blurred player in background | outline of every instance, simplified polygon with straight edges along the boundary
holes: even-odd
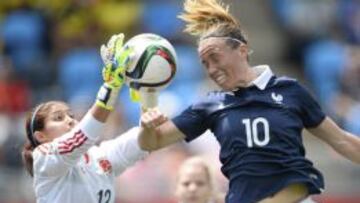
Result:
[[[222,90],[208,93],[207,97],[187,108],[184,112],[153,130],[152,118],[162,115],[158,110],[154,109],[142,115],[142,133],[147,135],[141,137],[140,144],[143,149],[155,150],[184,139],[189,142],[201,135],[208,129],[212,131],[220,145],[220,160],[222,164],[222,172],[229,180],[229,190],[226,196],[226,203],[249,203],[258,202],[265,203],[300,202],[306,200],[310,195],[320,193],[324,188],[324,181],[322,175],[305,156],[305,151],[302,140],[302,130],[307,129],[314,135],[327,143],[343,156],[356,163],[360,163],[360,139],[352,134],[343,130],[330,118],[325,115],[320,107],[307,90],[294,79],[275,76],[268,65],[251,67],[249,63],[249,48],[248,41],[239,22],[228,12],[228,7],[217,0],[186,0],[184,4],[184,13],[179,17],[187,23],[185,31],[199,37],[198,51],[201,61],[209,76]]]
[[[223,202],[223,198],[217,192],[214,185],[213,178],[209,165],[200,157],[192,157],[185,160],[180,167],[177,176],[176,180],[176,184],[175,195],[179,203],[219,203]]]
[[[144,157],[147,153],[139,148],[138,141],[139,128],[133,128],[117,138],[103,142],[98,146],[93,146],[103,132],[105,122],[113,109],[118,93],[122,86],[124,81],[125,62],[127,57],[126,52],[120,54],[116,64],[112,62],[116,48],[122,48],[123,33],[112,37],[106,47],[102,46],[101,53],[105,66],[103,70],[104,83],[100,89],[95,103],[80,122],[75,120],[67,104],[55,100],[38,105],[26,121],[26,131],[28,140],[23,149],[23,160],[28,171],[33,177],[33,181],[37,202],[62,203],[80,202],[93,203],[106,203],[115,202],[115,177],[122,173],[125,169]]]

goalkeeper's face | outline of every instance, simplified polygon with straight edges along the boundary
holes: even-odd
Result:
[[[48,112],[44,120],[44,127],[40,132],[37,137],[37,138],[41,143],[48,142],[49,142],[58,137],[70,131],[78,122],[74,117],[69,108],[66,104],[62,103],[56,103],[50,107]]]

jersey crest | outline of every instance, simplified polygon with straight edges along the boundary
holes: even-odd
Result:
[[[282,104],[283,100],[283,96],[281,94],[277,94],[274,92],[272,92],[271,95],[271,97],[275,103],[280,104]]]
[[[112,166],[109,160],[105,159],[101,159],[100,161],[99,159],[99,165],[102,170],[102,172],[107,174],[111,172],[112,168]]]

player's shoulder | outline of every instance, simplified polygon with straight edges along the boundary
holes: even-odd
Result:
[[[280,76],[278,77],[274,77],[273,85],[281,85],[279,86],[286,85],[293,85],[295,86],[300,84],[298,83],[297,79],[291,77],[285,76]]]
[[[226,94],[226,92],[222,91],[211,91],[209,92],[208,92],[204,95],[200,97],[194,102],[194,106],[205,106],[221,102],[224,100],[225,100]]]
[[[298,81],[297,79],[285,76],[281,76],[283,77],[276,77],[273,83],[273,85],[277,88],[285,88],[287,91],[288,92],[297,97],[302,98],[305,96],[311,95],[310,90],[305,86],[299,82]]]
[[[210,102],[216,102],[224,100],[227,94],[229,94],[229,92],[217,90],[213,91],[211,91],[206,94],[206,96],[205,101]]]
[[[212,91],[210,92],[209,92],[205,95],[201,97],[192,104],[194,105],[191,105],[191,109],[197,111],[204,112],[208,114],[224,108],[226,103],[227,103],[227,94],[229,93],[222,91]]]
[[[274,77],[274,80],[272,82],[272,86],[274,86],[276,88],[285,88],[289,90],[301,91],[304,90],[304,87],[300,84],[298,80],[294,78],[286,76],[282,76],[278,77]]]
[[[44,143],[39,145],[34,149],[33,154],[34,159],[36,157],[40,157],[48,155],[51,155],[55,153],[53,145],[52,145],[49,143]]]

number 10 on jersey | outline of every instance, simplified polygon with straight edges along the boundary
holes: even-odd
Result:
[[[262,147],[268,144],[270,140],[270,136],[269,123],[267,119],[262,117],[259,117],[252,120],[248,118],[247,119],[243,119],[242,122],[245,126],[246,131],[247,145],[251,149],[254,145]],[[263,128],[264,136],[262,140],[259,139],[258,132],[260,127],[262,127]]]

